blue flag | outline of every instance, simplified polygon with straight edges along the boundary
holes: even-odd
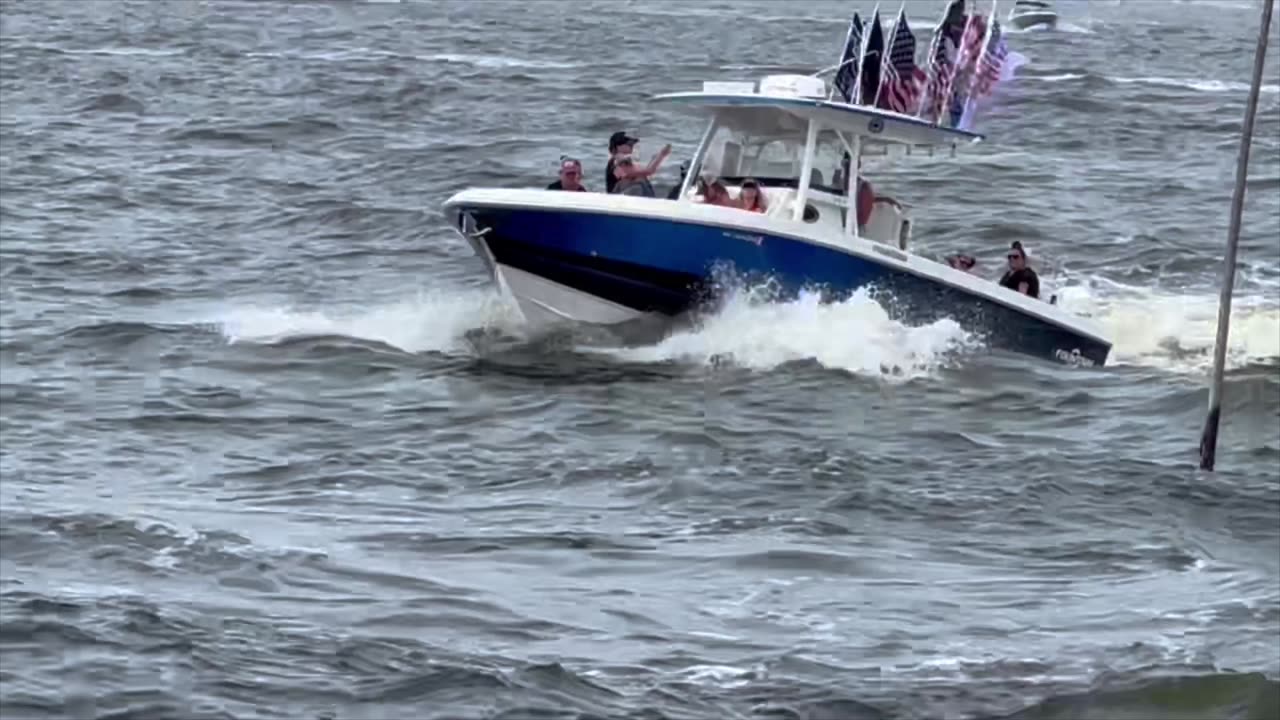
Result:
[[[885,48],[884,43],[884,37],[879,14],[877,9],[867,39],[866,48],[861,62],[860,103],[866,105],[874,107],[879,89],[882,60]]]
[[[833,83],[836,93],[843,102],[848,103],[853,102],[853,90],[858,76],[859,58],[862,43],[863,23],[856,11],[850,25],[840,64],[835,76]]]

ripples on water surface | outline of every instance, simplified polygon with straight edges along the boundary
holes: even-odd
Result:
[[[833,62],[853,5],[756,3],[6,3],[0,11],[1,230],[0,676],[4,717],[557,718],[1276,718],[1280,651],[1280,72],[1269,63],[1254,146],[1218,474],[1194,470],[1237,140],[1256,30],[1257,3],[1063,3],[1064,30],[1013,36],[1031,63],[982,122],[991,139],[954,159],[914,157],[873,178],[916,206],[917,246],[925,253],[973,252],[993,275],[1010,238],[1021,238],[1067,307],[1097,316],[1117,340],[1113,366],[1081,371],[985,352],[954,326],[900,327],[863,297],[838,305],[757,306],[744,294],[703,324],[646,347],[603,347],[579,337],[526,338],[437,208],[465,185],[547,183],[561,152],[581,154],[597,187],[610,131],[635,128],[647,154],[668,139],[687,157],[700,128],[642,100],[647,94]],[[940,15],[941,2],[911,3],[917,28]]]

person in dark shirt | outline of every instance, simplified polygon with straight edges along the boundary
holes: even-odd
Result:
[[[634,145],[640,141],[622,130],[612,134],[609,140],[609,159],[606,165],[606,193],[613,193],[617,180],[615,173],[615,168],[618,158],[623,155],[628,155],[632,152]]]
[[[873,212],[875,203],[878,197],[872,185],[861,175],[862,161],[860,156],[858,167],[858,175],[855,190],[855,201],[856,219],[860,232],[864,230]],[[851,155],[847,152],[843,154],[841,168],[835,175],[833,181],[840,190],[844,193],[846,180],[850,172],[851,160]]]
[[[999,282],[1000,285],[1037,299],[1039,298],[1039,282],[1037,274],[1027,265],[1027,257],[1024,249],[1019,241],[1014,241],[1007,256],[1009,269]]]
[[[679,169],[680,178],[668,191],[667,199],[674,200],[678,200],[680,191],[686,178],[689,167],[689,161],[685,161],[680,164]]]
[[[656,197],[656,193],[650,181],[642,172],[635,171],[633,159],[629,156],[620,156],[615,164],[615,172],[619,177],[613,191],[616,194],[646,197]]]
[[[581,164],[577,159],[562,157],[558,179],[547,186],[547,190],[558,190],[587,192],[586,188],[581,184],[582,170]]]
[[[612,134],[609,141],[610,158],[606,165],[606,193],[618,193],[617,186],[620,180],[646,181],[657,173],[662,163],[671,152],[670,144],[664,146],[645,168],[641,168],[634,162],[620,171],[618,166],[623,157],[633,159],[632,153],[639,139],[623,131],[619,131]]]

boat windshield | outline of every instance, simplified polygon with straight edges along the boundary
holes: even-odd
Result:
[[[802,169],[806,137],[804,130],[763,133],[754,133],[720,126],[713,134],[698,172],[705,178],[718,179],[733,184],[747,178],[753,178],[763,185],[797,187]],[[818,134],[810,183],[811,188],[838,195],[845,195],[844,167],[847,150],[834,132],[827,130]]]

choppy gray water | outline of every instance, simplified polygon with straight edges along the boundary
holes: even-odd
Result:
[[[437,210],[447,195],[472,184],[545,185],[561,152],[584,156],[593,188],[601,185],[607,136],[620,127],[638,131],[646,155],[668,140],[687,158],[700,128],[644,97],[781,68],[813,69],[836,61],[848,14],[872,4],[739,2],[357,4],[6,2],[0,10],[0,681],[3,718],[564,718],[1273,718],[1280,712],[1280,75],[1269,62],[1253,158],[1218,474],[1194,470],[1234,163],[1258,17],[1257,3],[1062,3],[1066,28],[1012,37],[1031,62],[981,123],[990,140],[953,159],[918,157],[868,175],[916,208],[916,245],[927,253],[973,252],[994,276],[1009,238],[1021,238],[1066,306],[1098,317],[1117,340],[1113,367],[1079,371],[983,351],[950,324],[902,328],[867,301],[761,307],[742,297],[712,319],[649,347],[610,350],[567,338],[526,338]],[[908,6],[920,34],[941,14],[939,1]]]

